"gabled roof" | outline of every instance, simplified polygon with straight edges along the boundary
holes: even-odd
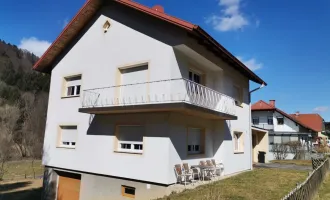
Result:
[[[276,108],[262,100],[260,100],[251,106],[251,110],[273,110]]]
[[[270,105],[271,104],[264,102],[266,101],[259,100],[258,102],[254,103],[251,107],[251,111],[276,111],[284,116],[289,119],[295,122],[301,126],[316,132],[318,132],[317,130],[302,122],[297,119],[291,115],[279,109],[274,106]]]
[[[302,114],[298,113],[300,114],[291,114],[291,116],[300,122],[311,128],[316,131],[319,132],[323,131],[323,123],[324,121],[322,117],[318,114]]]
[[[206,32],[200,27],[191,23],[177,18],[164,13],[161,9],[153,9],[130,0],[111,0],[117,3],[139,11],[149,15],[150,17],[154,17],[172,24],[177,26],[183,29],[197,37],[205,45],[215,53],[228,62],[236,69],[242,73],[246,76],[251,80],[257,83],[267,85],[264,81],[248,68],[214,39]],[[49,73],[52,69],[52,65],[54,61],[63,51],[77,35],[82,29],[91,19],[98,10],[103,4],[106,0],[87,0],[86,2],[76,15],[70,22],[63,30],[62,32],[37,62],[32,69],[39,71]]]

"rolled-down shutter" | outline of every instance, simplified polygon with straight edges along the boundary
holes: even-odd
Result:
[[[142,126],[119,126],[119,131],[118,140],[121,141],[127,141],[138,142],[142,142],[143,140],[144,131],[144,127]]]
[[[77,130],[77,126],[65,126],[61,127],[61,141],[64,142],[76,142],[77,140],[77,134],[78,134]]]

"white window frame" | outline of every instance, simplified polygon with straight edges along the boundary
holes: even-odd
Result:
[[[78,75],[75,75],[64,77],[64,86],[63,97],[79,97],[81,95],[82,87],[81,88],[82,75],[80,74],[76,74]],[[76,77],[78,81],[79,80],[80,80],[80,84],[70,84],[70,82],[73,81],[69,79],[76,79]],[[73,88],[73,94],[69,93],[69,88]],[[77,91],[79,86],[79,94]],[[76,80],[72,80],[75,81],[77,81]]]
[[[143,153],[143,142],[139,142],[127,141],[119,141],[118,139],[118,151],[122,152],[133,153]],[[127,144],[131,145],[131,148],[129,149],[120,147],[123,145],[121,144]],[[142,149],[140,150],[138,150],[134,149],[134,145],[142,145]]]
[[[276,117],[277,122],[277,126],[278,125],[284,125],[285,121],[284,117]],[[279,123],[278,119],[281,118],[283,119],[283,123],[281,124],[279,124]]]
[[[188,134],[187,137],[187,154],[190,155],[202,154],[204,153],[204,149],[202,149],[203,145],[202,142],[206,140],[202,138],[205,137],[204,132],[205,130],[202,128],[200,128],[188,127],[187,134]],[[190,144],[189,141],[189,135],[190,131],[189,130],[191,129],[199,129],[200,131],[200,137],[199,144],[195,143],[197,144]],[[191,146],[190,150],[189,152],[189,146]],[[199,150],[196,150],[196,148],[197,146]]]
[[[78,126],[76,125],[60,125],[59,128],[60,131],[59,134],[58,147],[66,148],[70,148],[72,149],[76,148],[77,142],[77,138],[75,142],[71,141],[63,141],[62,138],[62,132],[64,128],[62,127],[73,127],[77,128],[75,129],[77,133],[77,136],[75,137],[78,137]],[[68,144],[64,144],[64,142],[66,143],[70,143]]]
[[[202,84],[202,77],[203,77],[201,73],[194,71],[196,70],[190,69],[189,68],[188,75],[188,80],[189,80],[197,84],[203,85]],[[199,77],[199,83],[195,81],[194,76],[195,75]],[[190,80],[189,74],[191,73],[192,75],[192,80]]]
[[[117,137],[117,150],[118,152],[129,153],[136,153],[141,154],[143,153],[144,145],[143,146],[144,135],[141,142],[133,141],[120,141]],[[130,126],[141,127],[145,127],[142,125],[118,125],[117,128],[117,134],[121,134],[120,133],[119,131],[121,126]],[[127,144],[131,145],[131,147],[130,149],[124,148],[122,148],[122,144]],[[134,149],[134,145],[142,145],[142,149],[136,150],[138,149]]]
[[[243,137],[243,132],[238,131],[234,131],[233,135],[234,141],[234,153],[243,153],[244,151],[244,141],[242,141]]]

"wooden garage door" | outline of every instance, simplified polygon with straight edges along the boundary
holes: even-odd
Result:
[[[80,181],[80,175],[72,174],[64,174],[60,175],[59,173],[59,180],[58,187],[57,200],[79,200],[80,186],[81,179]]]

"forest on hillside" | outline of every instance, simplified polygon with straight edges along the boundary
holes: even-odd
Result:
[[[50,75],[36,72],[31,69],[38,59],[34,54],[26,50],[20,49],[16,46],[0,40],[0,169],[2,163],[12,159],[30,158],[39,159],[42,155],[42,147],[45,128],[48,99],[48,93],[50,81]],[[1,179],[1,168],[0,170],[0,181]]]

